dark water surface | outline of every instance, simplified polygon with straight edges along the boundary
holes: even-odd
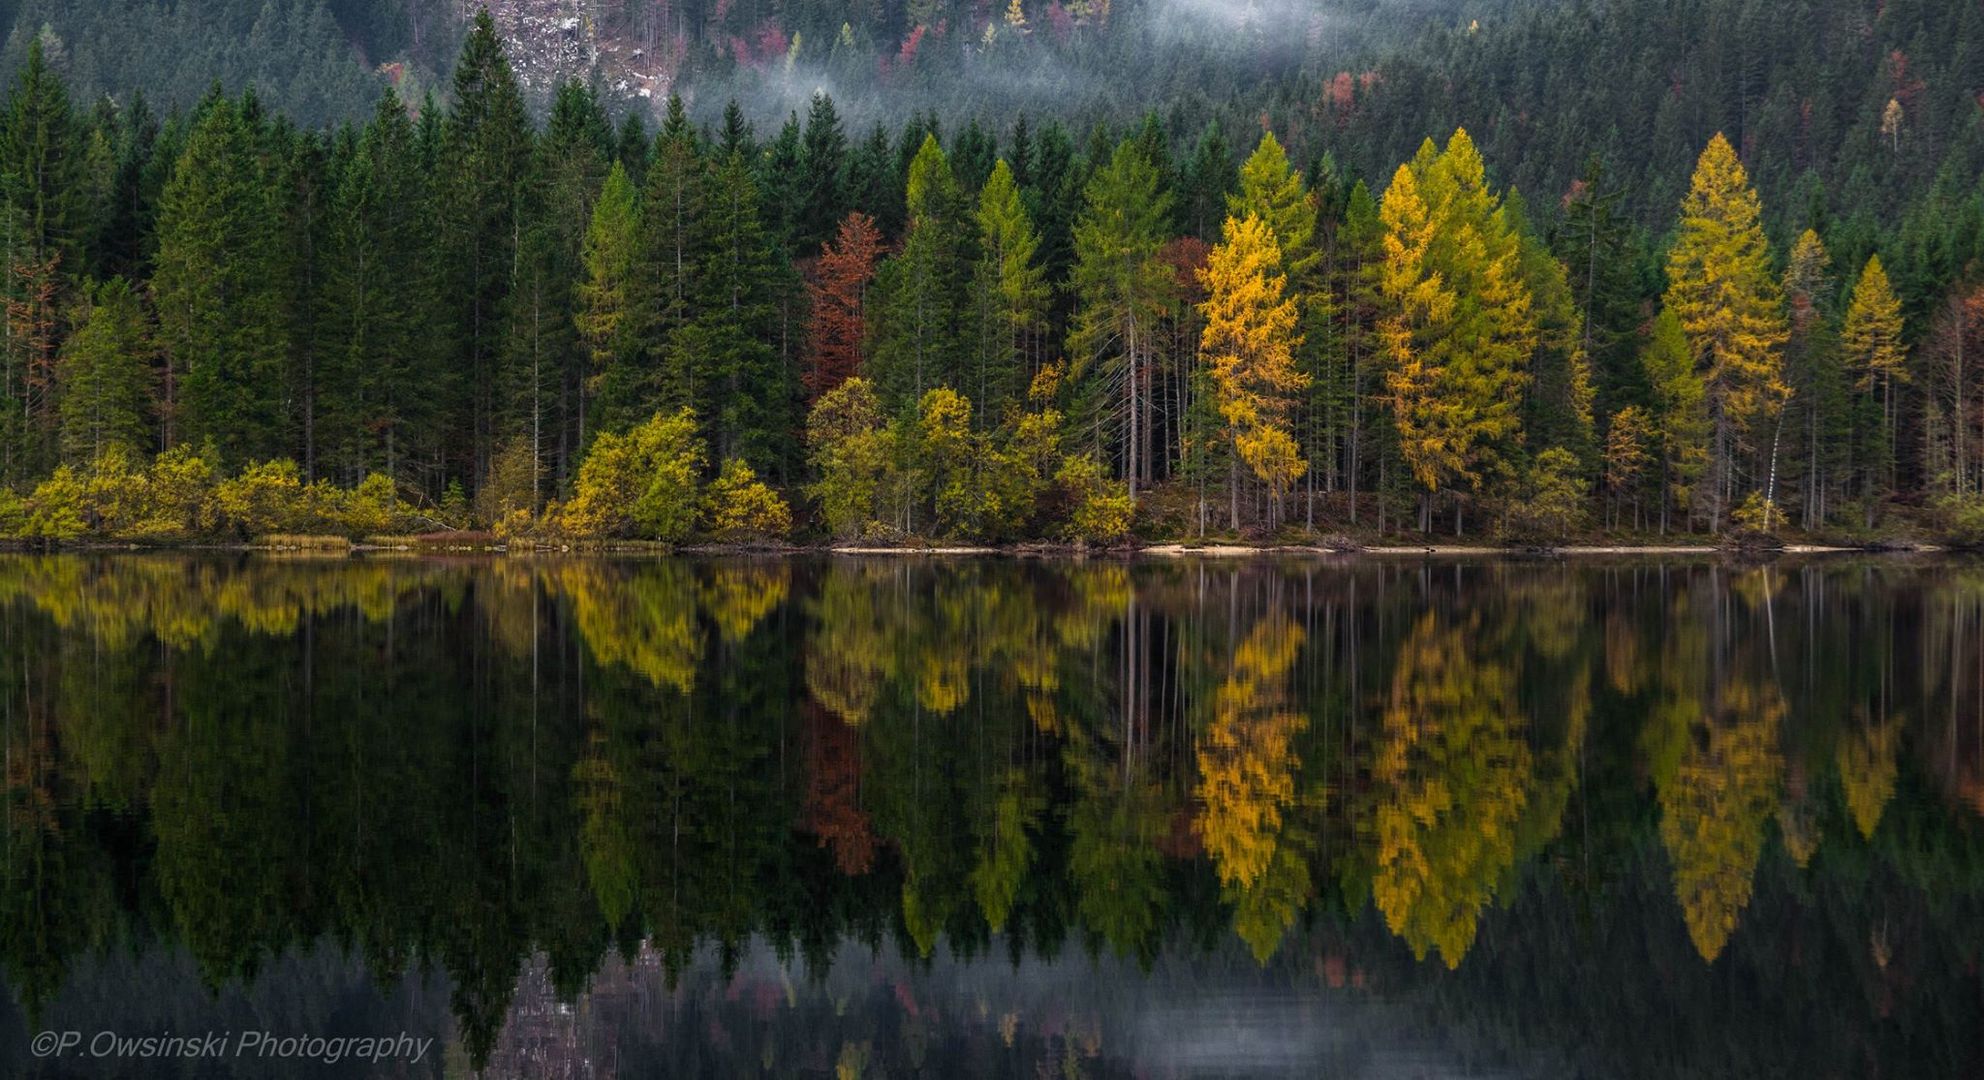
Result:
[[[1328,560],[1269,562],[314,560],[134,555],[0,558],[0,723],[6,794],[0,877],[0,1076],[504,1076],[1170,1077],[1175,1076],[1939,1077],[1984,1075],[1984,564],[1933,558],[1834,558],[1745,567],[1701,559],[1516,562]],[[434,1040],[421,1056],[309,1061],[241,1049],[245,1032],[262,1039],[363,1036]],[[102,1054],[109,1038],[220,1035],[222,1051]],[[49,1057],[43,1031],[82,1040]]]

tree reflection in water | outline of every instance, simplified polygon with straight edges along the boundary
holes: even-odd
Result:
[[[419,1007],[441,980],[456,1061],[503,1064],[579,1036],[554,1002],[585,996],[588,1047],[609,1039],[626,1069],[880,1073],[988,1060],[1084,1075],[1365,1066],[1418,1048],[1528,1070],[1650,1075],[1837,1068],[1921,1075],[1974,1068],[1984,905],[1984,576],[1968,562],[1843,560],[1733,570],[1709,560],[1528,563],[282,559],[120,555],[0,558],[0,688],[7,802],[0,879],[0,961],[18,1010],[0,1017],[0,1073],[26,1073],[25,1033],[44,1023],[188,1016],[208,1007],[346,1017]],[[630,986],[659,1011],[612,1003]]]

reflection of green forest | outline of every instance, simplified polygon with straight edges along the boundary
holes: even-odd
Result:
[[[1776,1023],[1787,1054],[1972,1054],[1949,1025],[1980,1000],[1973,968],[1984,959],[1984,721],[1984,575],[1960,565],[1838,564],[1742,571],[1692,565],[1490,566],[593,561],[251,560],[125,557],[0,558],[0,703],[7,795],[0,887],[0,956],[11,991],[31,1009],[53,995],[78,957],[162,941],[183,944],[213,986],[250,976],[286,948],[329,938],[385,979],[431,961],[447,971],[470,1053],[488,1052],[528,955],[543,952],[561,993],[580,990],[607,954],[649,943],[675,973],[705,944],[733,958],[756,936],[817,965],[844,941],[891,942],[908,957],[1107,953],[1147,964],[1180,946],[1223,950],[1237,938],[1260,964],[1336,979],[1343,964],[1475,1012],[1521,1007],[1521,1027],[1579,1046],[1594,1032],[1632,1046],[1632,1024],[1587,1015],[1609,991],[1659,1013],[1684,1040],[1739,1041]],[[1805,1014],[1729,994],[1752,984],[1836,1021],[1809,1047],[1789,1042]]]

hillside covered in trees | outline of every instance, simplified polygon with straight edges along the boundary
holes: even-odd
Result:
[[[289,26],[317,25],[328,73],[305,100],[253,51],[218,49],[209,89],[161,83],[160,106],[114,86],[112,34],[18,7],[7,51],[17,68],[0,131],[7,237],[0,534],[40,537],[383,532],[478,525],[518,538],[1076,539],[1432,533],[1552,540],[1582,532],[1863,535],[1905,527],[1962,540],[1984,533],[1984,398],[1973,370],[1984,312],[1984,29],[1979,5],[1920,2],[1382,5],[1355,20],[1333,6],[1251,5],[1235,30],[1228,7],[1182,3],[964,5],[925,1],[820,31],[828,4],[673,4],[676,67],[643,98],[599,66],[617,9],[584,10],[590,85],[506,49],[511,23],[478,14],[446,79],[335,61],[334,38],[374,59],[432,47],[452,23],[423,9],[299,4]],[[148,13],[193,20],[197,4]]]

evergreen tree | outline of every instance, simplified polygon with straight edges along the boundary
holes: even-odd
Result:
[[[697,271],[707,250],[706,207],[712,190],[702,149],[679,97],[671,97],[640,202],[641,253],[635,264],[639,300],[635,309],[653,313],[641,331],[647,381],[629,391],[630,400],[650,400],[665,411],[691,406],[704,391],[705,375],[682,336],[695,310],[693,301]]]
[[[815,250],[832,236],[848,210],[848,197],[851,178],[847,140],[831,97],[823,92],[814,95],[806,121],[801,158],[800,223],[792,242],[795,251],[809,252]]]
[[[282,456],[290,447],[281,419],[290,344],[283,283],[275,270],[282,240],[268,176],[260,161],[255,138],[240,106],[217,98],[204,107],[161,199],[157,267],[152,283],[165,362],[162,395],[163,446],[212,440],[228,463]]]
[[[1795,468],[1801,475],[1802,523],[1806,529],[1824,526],[1833,487],[1837,486],[1836,474],[1848,459],[1851,432],[1846,426],[1846,391],[1836,334],[1830,318],[1833,291],[1830,276],[1830,258],[1817,232],[1807,229],[1794,244],[1784,275],[1783,288],[1788,318],[1785,363],[1787,383],[1791,386],[1794,420],[1805,445]]]
[[[1579,321],[1579,344],[1592,371],[1595,410],[1607,416],[1631,404],[1647,404],[1648,389],[1640,378],[1642,371],[1635,349],[1638,325],[1642,318],[1639,292],[1634,276],[1634,256],[1630,246],[1630,225],[1618,208],[1624,192],[1615,186],[1599,158],[1592,155],[1564,202],[1553,247],[1565,266],[1564,274]]]
[[[149,334],[140,297],[121,277],[111,279],[88,291],[87,305],[63,348],[60,364],[62,458],[70,464],[84,467],[115,446],[135,456],[153,448],[149,418],[151,365]]]
[[[1517,192],[1511,192],[1503,205],[1505,216],[1519,243],[1521,279],[1530,296],[1535,320],[1535,347],[1526,364],[1529,374],[1524,424],[1526,447],[1535,452],[1554,447],[1569,451],[1588,475],[1596,471],[1598,453],[1593,420],[1595,390],[1583,338],[1588,325],[1576,306],[1565,269],[1530,226],[1526,205]]]
[[[871,376],[886,406],[892,413],[920,401],[928,388],[953,383],[952,360],[963,351],[966,287],[972,261],[969,224],[961,190],[934,134],[926,136],[910,167],[907,191],[909,228],[900,253],[886,262],[877,277],[878,306]]]
[[[0,122],[0,199],[4,200],[6,247],[0,294],[5,303],[4,371],[0,377],[0,482],[18,482],[38,476],[53,464],[59,421],[56,372],[59,319],[65,276],[80,269],[75,241],[79,234],[83,175],[80,146],[65,84],[48,66],[40,38],[33,40],[8,96],[4,120]]]
[[[450,107],[442,126],[438,151],[438,227],[436,264],[443,274],[442,289],[454,355],[450,366],[460,397],[453,405],[452,437],[444,444],[454,451],[454,464],[480,482],[487,469],[497,436],[502,389],[510,384],[501,369],[508,337],[508,303],[524,220],[525,181],[533,165],[533,137],[521,94],[491,18],[486,10],[476,14],[455,67]]]
[[[1032,379],[1028,352],[1033,338],[1041,328],[1049,292],[1037,259],[1040,240],[1027,214],[1009,165],[1000,159],[982,189],[976,214],[979,237],[979,257],[973,279],[976,370],[968,388],[974,394],[981,429],[1003,421]]]
[[[717,166],[705,212],[706,245],[696,284],[696,314],[686,329],[687,345],[707,373],[697,412],[706,415],[707,442],[719,459],[741,458],[761,472],[786,477],[798,427],[796,378],[775,349],[779,313],[776,293],[789,273],[759,212],[759,194],[749,164],[741,153],[731,153]]]
[[[432,191],[420,162],[415,130],[400,99],[390,90],[384,94],[349,163],[343,168],[334,197],[317,323],[323,340],[322,402],[319,441],[329,472],[351,484],[373,470],[433,491],[441,478],[428,471],[444,449],[434,425],[446,393],[432,276],[426,263],[431,233]]]
[[[1157,326],[1177,286],[1169,267],[1160,257],[1173,201],[1160,186],[1159,172],[1138,144],[1126,141],[1118,145],[1107,166],[1096,173],[1085,189],[1083,214],[1075,227],[1072,283],[1078,304],[1068,340],[1075,376],[1087,383],[1089,403],[1077,421],[1090,429],[1096,450],[1105,450],[1104,425],[1115,435],[1123,475],[1134,503],[1142,481],[1154,476],[1152,424],[1155,408],[1153,359]]]

